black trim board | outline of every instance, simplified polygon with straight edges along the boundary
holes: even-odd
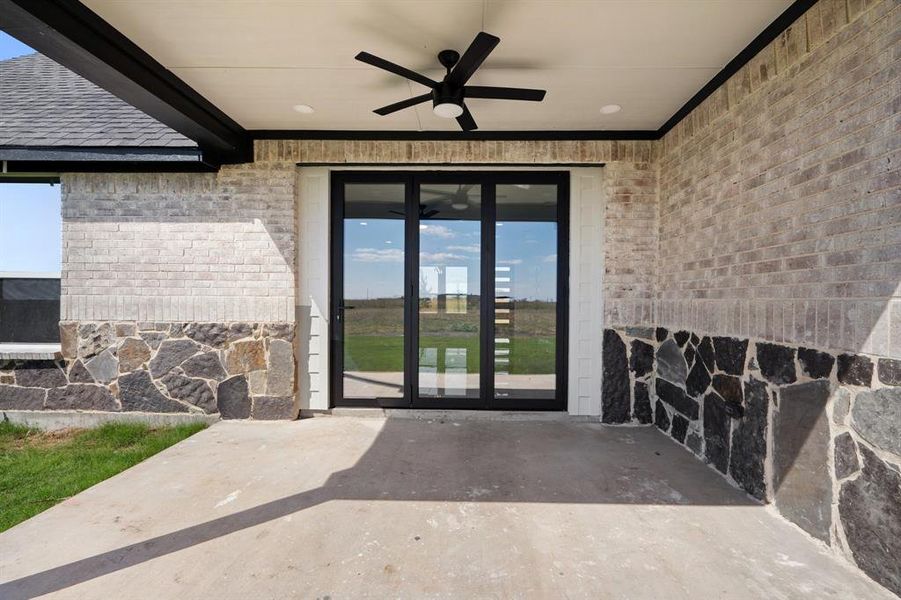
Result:
[[[62,161],[0,161],[0,165],[6,168],[6,173],[0,173],[0,179],[11,181],[19,181],[21,177],[44,173],[154,173],[161,172],[165,173],[192,172],[215,172],[218,168],[199,161],[194,162],[178,161],[135,161],[131,160],[97,161],[92,160]]]
[[[213,172],[219,165],[206,163],[198,148],[106,147],[0,147],[0,181],[23,181],[23,177],[41,178],[42,174],[68,172]]]
[[[301,162],[295,163],[297,167],[329,167],[335,170],[361,168],[392,168],[401,167],[407,169],[412,169],[418,166],[424,170],[440,168],[466,169],[467,168],[486,169],[490,168],[507,169],[513,168],[518,169],[525,167],[539,169],[548,168],[559,169],[568,168],[589,167],[594,168],[603,167],[607,164],[603,162],[591,163],[587,162],[575,163],[515,163],[511,162],[497,163],[464,162],[452,163],[440,163],[436,162],[424,163],[407,162],[403,163],[352,162],[334,161],[336,162]]]
[[[25,183],[48,184],[56,185],[60,183],[60,178],[58,174],[49,172],[42,173],[36,172],[26,174],[4,173],[0,173],[0,184],[5,183]]]
[[[680,122],[707,98],[723,85],[744,66],[809,10],[819,0],[796,0],[789,7],[756,37],[699,91],[668,120],[657,130],[658,139],[661,138]]]
[[[569,141],[592,140],[653,140],[658,139],[657,131],[641,130],[556,130],[534,131],[472,131],[468,132],[442,131],[395,131],[349,130],[250,130],[250,135],[259,140],[349,140],[372,141]]]
[[[17,162],[79,162],[83,161],[102,162],[177,162],[195,163],[202,162],[202,153],[198,148],[159,147],[76,147],[19,147],[5,146],[0,148],[0,161]]]
[[[199,144],[209,163],[232,163],[253,161],[252,139],[240,125],[186,84],[117,30],[77,0],[0,0],[0,29],[82,76]]]

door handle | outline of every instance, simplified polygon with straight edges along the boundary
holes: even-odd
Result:
[[[346,305],[343,303],[338,303],[335,308],[334,319],[337,324],[343,323],[343,317],[345,310],[356,308],[350,305]],[[334,330],[334,339],[338,340],[340,337],[337,326]]]

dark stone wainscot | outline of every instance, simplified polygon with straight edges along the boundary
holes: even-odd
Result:
[[[695,332],[660,327],[607,329],[604,338],[604,385],[613,384],[610,391],[605,389],[604,422],[653,424],[756,499],[774,503],[781,514],[818,539],[842,549],[848,559],[889,590],[901,595],[901,464],[901,361],[724,336],[706,336]],[[646,329],[654,335],[633,335]]]

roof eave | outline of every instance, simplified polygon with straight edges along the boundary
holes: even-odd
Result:
[[[197,143],[203,149],[206,162],[222,164],[253,161],[252,140],[246,130],[89,9],[76,0],[0,0],[0,28],[21,41]]]
[[[0,146],[0,179],[20,181],[31,174],[43,174],[69,172],[208,172],[217,170],[218,164],[208,162],[199,148],[178,147],[27,147]]]

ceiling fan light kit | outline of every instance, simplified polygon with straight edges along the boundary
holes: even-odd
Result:
[[[545,90],[518,88],[471,86],[465,85],[501,40],[497,37],[484,32],[479,32],[462,57],[456,50],[442,50],[438,55],[438,60],[447,71],[441,83],[430,78],[365,52],[360,52],[355,58],[360,61],[395,74],[430,88],[431,92],[376,109],[375,113],[383,116],[432,100],[434,114],[443,118],[455,118],[463,131],[471,131],[479,128],[464,102],[466,98],[494,99],[532,101],[542,101],[546,93]]]
[[[443,118],[457,118],[463,114],[463,108],[461,104],[445,100],[443,101],[434,103],[433,110],[434,114]]]

